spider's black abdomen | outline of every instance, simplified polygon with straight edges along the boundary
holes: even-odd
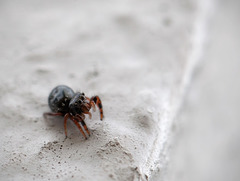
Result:
[[[64,114],[68,112],[69,110],[69,103],[71,99],[74,95],[75,94],[73,90],[69,87],[64,85],[60,85],[56,87],[51,91],[51,92],[48,98],[48,102],[50,109],[54,112],[60,112]]]

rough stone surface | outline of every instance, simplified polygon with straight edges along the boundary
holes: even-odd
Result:
[[[200,52],[202,41],[202,32],[205,20],[205,4],[191,0],[169,1],[165,0],[99,1],[62,1],[9,1],[0,1],[0,40],[0,102],[1,129],[0,136],[0,179],[5,180],[141,180],[150,180],[152,176],[163,169],[167,160],[168,144],[168,136],[172,121],[179,106],[188,79]],[[69,138],[65,140],[62,117],[57,117],[44,120],[42,114],[49,110],[47,103],[48,94],[57,84],[65,84],[90,96],[96,94],[102,98],[105,118],[101,123],[98,112],[93,113],[93,119],[86,118],[86,123],[91,133],[91,137],[86,141],[73,124],[68,122],[68,130]]]

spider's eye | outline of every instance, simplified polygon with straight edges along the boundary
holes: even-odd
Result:
[[[83,96],[86,94],[82,93]]]
[[[84,100],[84,97],[81,97],[81,100]]]

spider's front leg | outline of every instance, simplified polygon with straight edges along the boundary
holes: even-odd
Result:
[[[81,107],[82,113],[87,114],[88,114],[90,119],[92,118],[92,115],[89,111],[92,106],[90,102],[88,103],[86,103],[82,106]],[[84,118],[85,120],[85,115]]]
[[[84,132],[79,124],[77,120],[78,120],[77,117],[73,116],[70,115],[70,118],[78,128],[82,134],[85,138],[86,140],[87,138]]]
[[[92,102],[92,101],[98,106],[100,113],[100,120],[102,120],[104,116],[103,113],[103,108],[102,103],[99,97],[100,96],[93,96],[92,98],[91,96],[90,102]]]
[[[94,113],[96,110],[95,104],[93,100],[90,100],[90,98],[86,97],[89,102],[89,104],[93,109]]]
[[[81,124],[84,128],[85,130],[88,134],[90,137],[90,133],[84,121],[85,117],[84,114],[80,115],[78,114],[76,117],[77,119]]]

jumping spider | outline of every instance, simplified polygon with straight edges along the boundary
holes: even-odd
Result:
[[[90,98],[86,97],[84,93],[78,92],[74,93],[74,92],[70,87],[63,85],[59,85],[52,90],[48,98],[48,102],[49,106],[52,111],[53,112],[50,112],[44,113],[44,119],[48,116],[63,116],[64,118],[64,127],[66,138],[67,136],[67,121],[69,117],[72,121],[73,121],[85,138],[86,139],[88,138],[87,137],[84,132],[79,123],[80,122],[83,127],[90,137],[90,133],[84,121],[85,119],[85,115],[83,115],[88,113],[90,120],[92,116],[90,112],[89,112],[92,107],[95,112],[95,103],[98,107],[100,112],[100,120],[104,119],[103,118],[103,113],[102,104],[100,99],[98,96],[94,96]]]

